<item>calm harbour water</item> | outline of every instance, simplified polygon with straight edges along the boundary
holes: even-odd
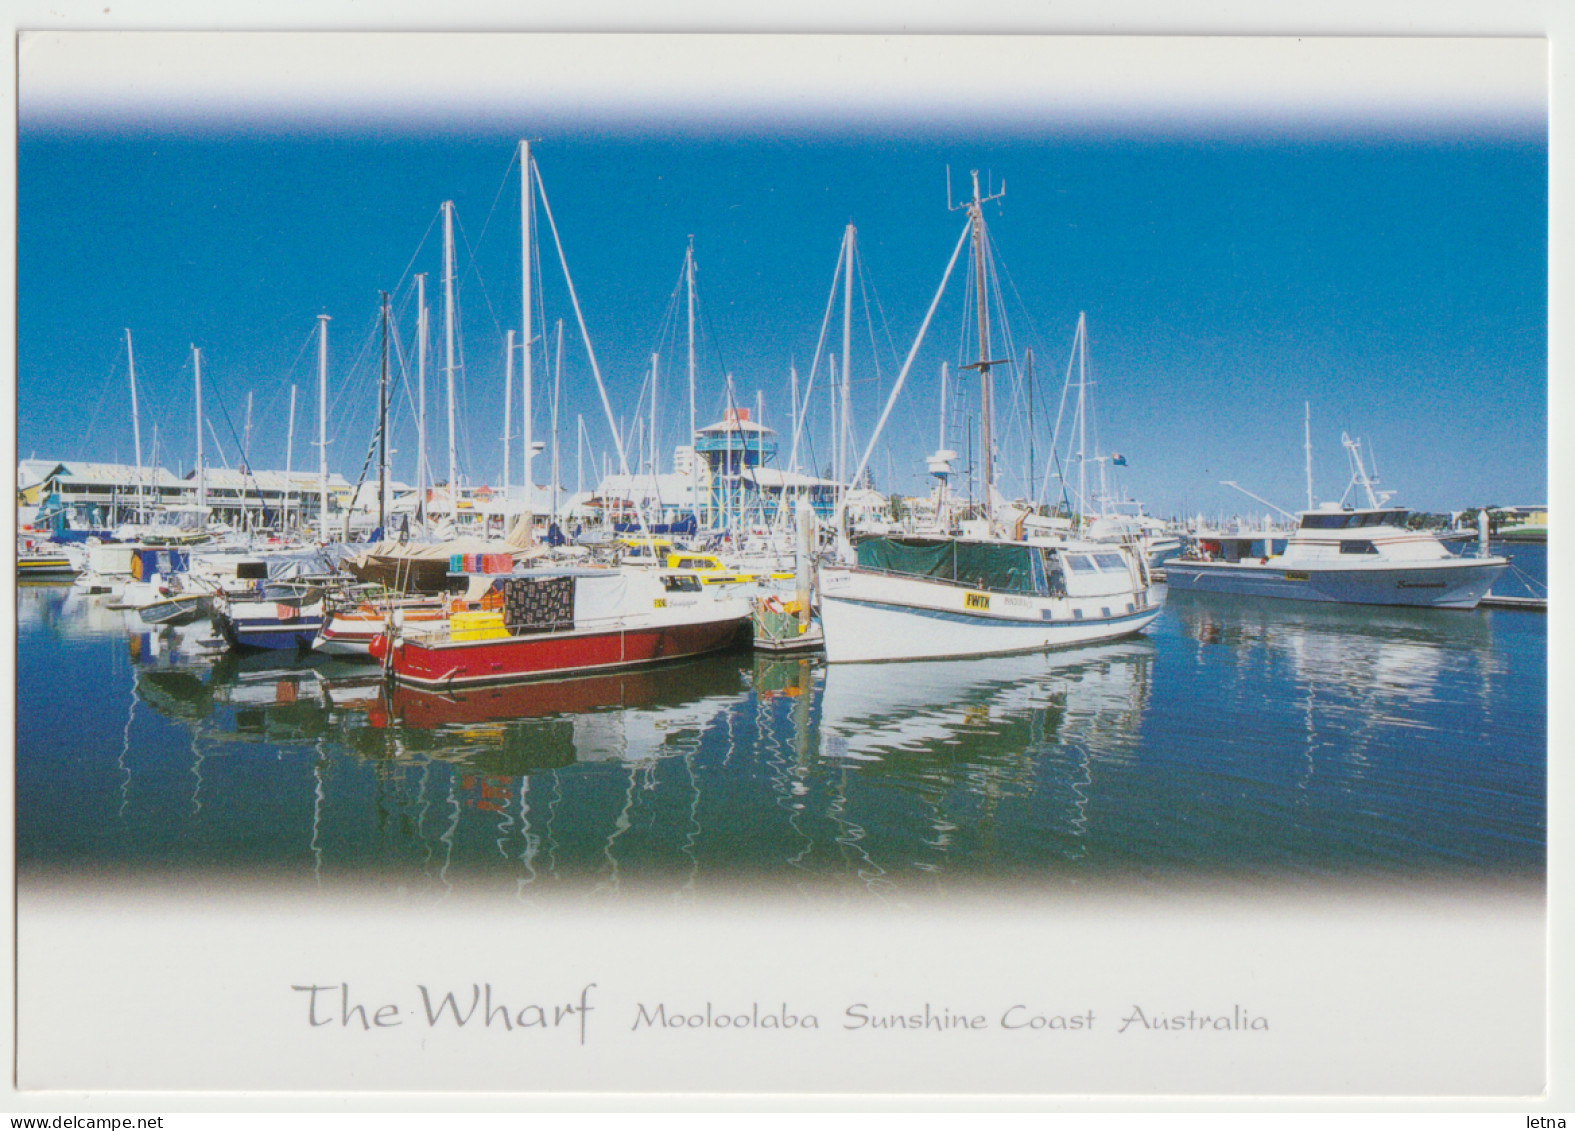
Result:
[[[745,652],[645,672],[482,691],[451,698],[385,687],[364,667],[312,658],[204,656],[168,637],[127,632],[126,615],[60,585],[20,589],[17,664],[17,859],[21,877],[219,876],[436,894],[476,884],[519,898],[549,891],[598,898],[629,892],[681,895],[751,888],[840,892],[856,900],[1002,884],[1191,883],[1227,879],[1348,882],[1397,876],[1535,883],[1544,874],[1547,619],[1539,613],[1332,607],[1176,593],[1146,636],[1105,646],[1010,658],[828,668],[817,660],[757,658]],[[1545,578],[1543,547],[1514,547],[1517,566]]]

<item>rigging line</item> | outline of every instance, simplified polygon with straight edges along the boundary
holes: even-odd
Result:
[[[697,283],[697,306],[701,307],[703,323],[705,328],[708,332],[707,341],[715,353],[719,369],[725,375],[729,372],[722,351],[720,339],[711,316],[708,304],[702,304],[699,300],[699,287]]]
[[[669,298],[667,306],[659,323],[655,344],[652,352],[661,353],[669,337],[669,329],[676,338],[677,324],[677,313],[680,303],[680,296],[684,289],[685,271],[681,265],[678,281]]]
[[[344,379],[337,383],[331,404],[332,414],[336,419],[345,413],[345,406],[348,401],[363,406],[369,399],[366,395],[370,368],[366,363],[368,353],[377,342],[379,314],[374,313],[370,317],[366,332],[361,340],[360,348],[351,364],[343,372]]]
[[[871,357],[875,374],[873,379],[877,390],[877,400],[880,400],[880,392],[883,382],[873,320],[870,310],[868,294],[865,288],[865,273],[863,269],[862,257],[858,262],[859,269],[858,278],[860,286],[860,297],[864,305],[871,347]],[[869,379],[865,379],[862,383],[868,383]]]
[[[417,247],[398,279],[394,288],[396,293],[402,289],[407,279],[411,279],[411,272],[433,230],[442,214],[441,205],[434,213],[428,227],[418,242]]]
[[[888,349],[894,362],[900,362],[900,355],[891,334],[889,322],[886,316],[871,274],[869,281],[869,290],[874,295],[876,308],[880,316],[881,326],[888,344]],[[860,264],[864,274],[868,275],[867,267],[861,258]]]
[[[120,367],[120,357],[123,351],[118,348],[120,339],[117,339],[117,349],[114,357],[110,362],[101,386],[100,397],[88,426],[78,446],[79,453],[86,447],[108,395],[111,383]],[[85,461],[85,457],[79,454],[78,461]]]
[[[511,147],[510,160],[503,173],[493,200],[478,237],[476,248],[472,251],[460,223],[462,239],[465,239],[467,251],[471,251],[471,257],[456,289],[463,290],[465,276],[475,269],[476,255],[483,243],[493,217],[496,213],[503,192],[506,188],[513,170],[518,162],[519,145]],[[500,336],[504,333],[493,311],[493,321]],[[454,213],[458,224],[457,207]],[[484,298],[486,289],[482,283]],[[477,271],[478,283],[481,277]],[[491,311],[490,299],[488,305]]]
[[[999,332],[1004,356],[1008,363],[1011,382],[1005,426],[1000,429],[1000,449],[1004,457],[1008,455],[1009,444],[1020,443],[1026,448],[1028,442],[1026,410],[1022,373],[1018,364],[1015,344],[1000,282],[997,249],[992,239],[986,247],[986,268],[991,286],[994,324]],[[1032,492],[1032,484],[1024,482],[1023,469],[1027,460],[1004,458],[1003,483],[1014,478],[1024,499]]]
[[[956,262],[971,231],[971,220],[965,226],[949,261],[941,283],[927,312],[919,332],[897,377],[892,390],[862,458],[850,479],[849,483],[856,483],[864,471],[893,409],[936,310]],[[842,523],[846,505],[845,501],[839,509],[838,526]]]
[[[1036,501],[1042,498],[1047,490],[1052,469],[1060,473],[1059,436],[1063,419],[1072,371],[1076,361],[1078,344],[1081,337],[1081,321],[1075,330],[1054,427],[1052,435],[1052,453],[1056,459],[1047,462],[1045,473],[1040,490],[1036,497]],[[1067,491],[1065,478],[1062,477],[1062,494],[1065,499]]]
[[[301,348],[290,366],[285,372],[286,381],[278,388],[280,389],[290,384],[295,375],[300,363],[308,348],[315,344],[318,332],[314,325],[313,329],[308,330],[304,337]],[[279,400],[279,393],[277,389],[275,397],[265,409],[265,414]]]
[[[466,279],[473,274],[479,287],[496,332],[501,339],[504,331],[476,264],[476,250],[470,245],[456,208],[455,213],[455,224],[459,231],[469,257],[466,267],[456,287],[456,304],[459,300],[459,294],[464,291]]]
[[[834,306],[838,284],[843,266],[843,250],[846,243],[845,234],[839,247],[838,258],[818,340],[806,386],[801,396],[799,418],[794,422],[793,443],[789,466],[795,462],[804,422],[809,415],[815,378],[828,330],[831,312]]]

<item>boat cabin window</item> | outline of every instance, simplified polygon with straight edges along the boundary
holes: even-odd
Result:
[[[1349,540],[1340,542],[1340,554],[1375,554],[1379,552],[1371,541],[1363,540]]]
[[[692,575],[668,575],[661,577],[665,592],[697,592],[701,590],[702,586],[699,578]]]
[[[1375,526],[1384,525],[1403,526],[1407,513],[1403,511],[1382,511],[1364,514],[1362,526]]]
[[[1096,567],[1091,559],[1084,555],[1072,554],[1064,554],[1064,559],[1070,568],[1075,572],[1096,572]]]
[[[1126,570],[1126,565],[1121,555],[1114,553],[1100,553],[1094,555],[1094,559],[1101,570],[1119,572]]]
[[[1326,513],[1321,512],[1303,514],[1301,524],[1301,529],[1340,529],[1359,524],[1361,516],[1339,512]]]
[[[1402,526],[1408,512],[1404,510],[1387,510],[1351,513],[1347,512],[1317,512],[1302,514],[1301,529],[1347,529],[1370,526],[1387,525]]]
[[[703,558],[681,558],[676,561],[674,568],[704,570],[717,568],[718,564],[714,561]]]

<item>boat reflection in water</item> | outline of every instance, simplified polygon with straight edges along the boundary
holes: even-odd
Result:
[[[1135,735],[1147,697],[1149,666],[1155,649],[1142,637],[1125,642],[982,659],[964,663],[942,661],[909,663],[895,679],[893,670],[876,665],[851,665],[828,670],[821,719],[823,750],[828,757],[898,761],[903,753],[913,754],[953,746],[963,733],[985,731],[1014,741],[1000,743],[1002,751],[1031,757],[1034,751],[1058,740],[1085,741],[1114,740],[1115,746]]]
[[[681,900],[745,890],[859,902],[975,888],[1014,893],[1112,883],[1269,882],[1399,874],[1538,878],[1545,854],[1546,619],[1515,613],[1359,608],[1176,593],[1154,631],[1140,638],[1046,653],[887,665],[827,665],[813,658],[722,655],[637,671],[440,693],[386,684],[377,668],[324,657],[212,656],[204,631],[106,635],[102,612],[38,592],[19,595],[18,736],[18,866],[23,875],[167,874],[187,870],[344,890],[376,886],[428,899],[475,887],[529,904],[540,893],[597,899],[637,893]],[[84,686],[103,709],[82,710]]]
[[[1359,607],[1255,600],[1215,594],[1173,594],[1174,616],[1186,638],[1200,646],[1227,648],[1238,666],[1269,662],[1294,679],[1295,687],[1314,690],[1328,699],[1346,695],[1369,711],[1404,702],[1409,708],[1467,694],[1467,702],[1489,703],[1494,678],[1504,672],[1505,658],[1493,648],[1493,621],[1490,615],[1453,616],[1456,611],[1394,607]]]
[[[271,806],[297,815],[226,846],[236,867],[308,860],[318,880],[367,869],[420,889],[413,867],[436,887],[505,881],[524,897],[535,883],[603,895],[633,887],[676,894],[762,881],[807,889],[855,885],[879,893],[919,883],[932,888],[948,872],[987,873],[1052,854],[1076,857],[1095,769],[1102,759],[1130,759],[1145,700],[1152,645],[1139,641],[1057,654],[906,665],[902,682],[889,680],[890,669],[850,665],[831,672],[811,658],[711,658],[648,670],[439,693],[385,684],[372,669],[330,661],[283,664],[267,654],[180,665],[147,658],[135,666],[136,699],[190,732],[190,749],[210,799],[228,776],[250,779],[235,756],[269,753]]]

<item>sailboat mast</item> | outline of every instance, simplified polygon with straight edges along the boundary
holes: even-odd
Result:
[[[1077,330],[1079,369],[1078,420],[1079,426],[1079,499],[1080,530],[1086,530],[1088,506],[1086,488],[1086,324],[1084,312],[1080,312]]]
[[[659,473],[659,451],[657,441],[657,405],[659,354],[653,352],[651,360],[651,398],[649,418],[649,426],[651,461],[651,470],[653,478]]]
[[[796,429],[799,416],[799,394],[797,374],[795,365],[790,364],[790,382],[793,419]],[[792,461],[789,471],[796,472],[798,467],[796,445],[792,454]]]
[[[828,388],[831,400],[830,409],[830,432],[833,478],[837,484],[840,494],[843,475],[843,459],[839,444],[840,432],[839,426],[840,416],[839,400],[840,396],[840,388],[837,378],[837,362],[834,354],[827,357],[829,376]]]
[[[523,446],[524,480],[526,496],[525,519],[527,532],[531,529],[534,482],[532,467],[534,451],[532,385],[532,362],[531,241],[532,172],[528,141],[520,140],[521,189],[522,301],[522,318]]]
[[[850,372],[851,350],[851,303],[856,237],[856,230],[850,222],[845,232],[844,302],[843,311],[843,343],[841,372],[842,392],[840,400],[839,447],[844,464],[849,462],[849,450],[851,443],[851,385]]]
[[[321,531],[323,542],[329,541],[328,513],[328,478],[326,444],[327,388],[327,328],[329,316],[319,315],[319,498]]]
[[[197,493],[197,503],[200,508],[206,508],[206,491],[202,433],[203,427],[201,380],[200,373],[200,350],[193,344],[194,377],[196,416],[196,464],[195,469]]]
[[[389,345],[388,336],[389,292],[381,292],[381,323],[382,339],[379,393],[379,419],[378,434],[379,438],[378,475],[379,490],[378,505],[378,526],[386,538],[387,466],[387,412],[389,369]]]
[[[693,249],[693,237],[691,234],[685,258],[685,272],[687,296],[688,334],[689,427],[689,444],[694,445],[696,441],[697,420],[696,411],[695,315],[695,303]]]
[[[458,525],[458,480],[455,411],[454,350],[455,338],[454,298],[453,291],[454,256],[452,218],[453,202],[445,201],[443,205],[444,219],[444,266],[445,342],[445,364],[447,384],[448,422],[448,488],[452,521]]]
[[[973,249],[975,265],[975,295],[977,304],[979,364],[981,387],[981,456],[983,463],[983,488],[987,513],[993,513],[993,486],[994,480],[992,439],[993,393],[990,371],[990,333],[986,284],[984,228],[977,170],[972,172],[973,199],[969,209],[972,226]]]
[[[559,505],[558,490],[560,479],[560,458],[559,415],[561,392],[561,374],[563,331],[563,322],[561,318],[556,322],[556,339],[553,394],[551,409],[552,450],[551,461],[551,496],[552,520],[556,520]]]
[[[417,320],[418,384],[417,427],[418,432],[417,469],[416,479],[418,508],[424,529],[426,523],[427,505],[426,475],[427,471],[426,440],[426,397],[425,393],[428,338],[428,314],[425,296],[426,273],[416,275],[418,300]]]
[[[1026,351],[1026,370],[1028,425],[1028,448],[1029,464],[1028,487],[1030,494],[1035,491],[1034,485],[1037,481],[1035,474],[1034,400],[1033,395],[1034,382],[1033,377],[1033,353],[1031,348]],[[1030,500],[1031,505],[1037,506],[1037,498]]]
[[[128,355],[128,368],[133,418],[134,443],[137,466],[137,511],[140,522],[143,509],[143,483],[144,477],[140,436],[140,420],[132,345],[131,333],[128,327],[125,331]]]
[[[284,520],[287,525],[289,519],[291,486],[290,476],[293,469],[293,433],[296,409],[297,393],[297,386],[292,383],[289,416],[289,423],[287,433],[287,451],[286,474],[284,506]]]
[[[506,331],[505,395],[504,402],[504,427],[502,436],[503,448],[503,490],[506,497],[510,490],[510,443],[511,439],[513,370],[514,346],[514,330]]]

